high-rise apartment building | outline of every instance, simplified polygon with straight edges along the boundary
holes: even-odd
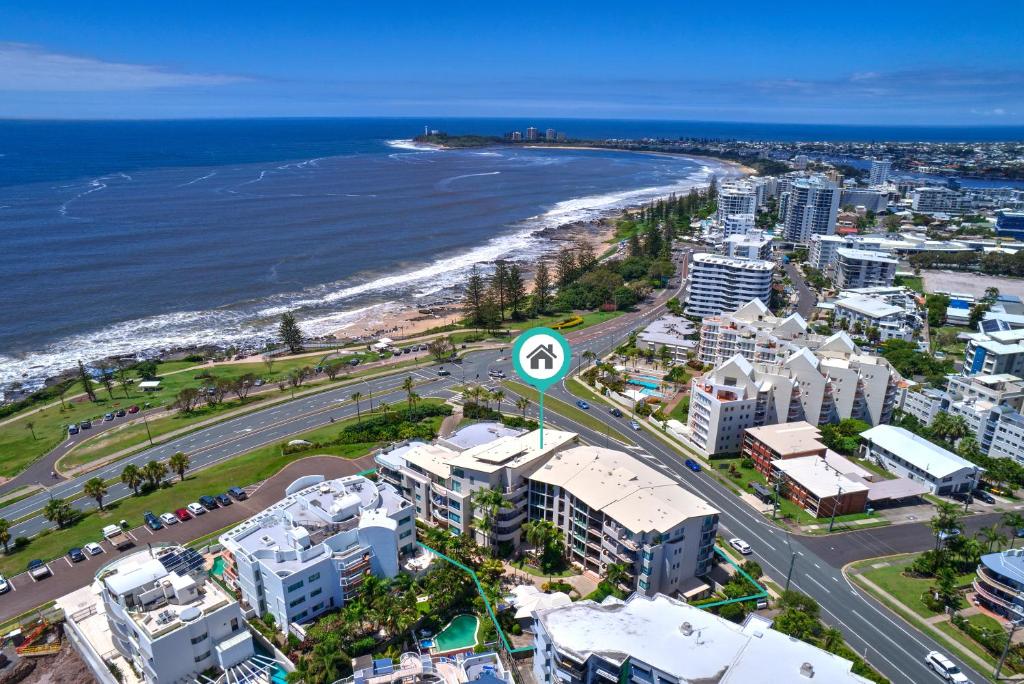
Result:
[[[888,182],[889,175],[891,168],[891,160],[887,159],[873,159],[871,163],[868,184],[872,187],[876,187],[884,185]]]
[[[538,141],[538,129],[532,126],[527,128],[526,133],[526,141]]]
[[[746,214],[755,215],[757,208],[757,190],[753,184],[745,180],[722,182],[718,188],[717,199],[717,211],[716,218],[721,224],[728,216]]]
[[[789,189],[783,193],[780,202],[780,221],[783,226],[783,234],[786,239],[799,244],[808,244],[812,235],[830,235],[835,233],[836,221],[840,197],[840,190],[835,184],[822,175],[817,175],[807,178],[801,178],[793,181]]]
[[[768,304],[771,293],[772,279],[775,265],[773,261],[742,259],[704,253],[697,253],[692,255],[688,277],[688,293],[685,315],[701,317],[718,315],[724,311],[734,311],[754,298]]]

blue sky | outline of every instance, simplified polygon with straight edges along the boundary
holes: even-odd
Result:
[[[171,118],[269,116],[527,116],[918,125],[1019,125],[1024,122],[1024,2],[762,2],[486,2],[210,2],[61,2],[40,0],[0,7],[0,118]]]

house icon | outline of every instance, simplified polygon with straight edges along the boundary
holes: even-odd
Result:
[[[551,370],[557,358],[554,351],[552,342],[547,344],[540,344],[525,356],[529,360],[530,370],[538,370],[543,366],[543,370]]]

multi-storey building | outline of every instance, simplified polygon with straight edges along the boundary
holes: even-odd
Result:
[[[880,298],[864,296],[851,296],[838,299],[832,303],[836,323],[845,322],[845,329],[857,331],[864,334],[871,328],[878,330],[880,340],[896,339],[909,340],[913,339],[919,326],[919,321],[916,314],[916,307],[909,313],[901,306],[890,304]]]
[[[754,185],[746,180],[721,182],[717,195],[717,211],[716,218],[721,224],[728,217],[734,215],[755,215],[757,208],[757,191]]]
[[[722,222],[722,233],[723,237],[728,238],[735,235],[745,235],[755,229],[756,222],[754,214],[727,214]]]
[[[302,625],[322,613],[342,606],[357,592],[367,572],[382,577],[393,577],[399,573],[401,555],[415,551],[415,510],[390,484],[373,482],[362,476],[355,475],[326,481],[322,476],[309,476],[298,479],[287,488],[285,498],[220,536],[219,540],[228,554],[224,578],[238,588],[244,600],[259,616],[271,614],[282,630],[302,633]]]
[[[526,129],[526,134],[525,139],[528,141],[537,141],[539,136],[538,129],[535,127],[531,126]]]
[[[944,495],[971,492],[976,488],[983,469],[919,436],[904,429],[890,425],[877,425],[861,434],[860,457],[871,459],[880,465],[902,477],[923,483],[931,489],[933,494]]]
[[[696,346],[696,341],[689,338],[697,332],[692,323],[686,317],[671,315],[665,315],[655,320],[637,335],[636,345],[639,349],[643,349],[658,353],[664,348],[668,350],[669,358],[676,363],[685,363],[688,359],[688,355]]]
[[[890,159],[872,159],[869,175],[868,184],[872,187],[877,187],[885,185],[888,181],[892,163]]]
[[[552,521],[564,534],[567,556],[579,566],[601,577],[609,564],[624,564],[636,592],[647,595],[662,593],[673,595],[682,594],[693,588],[694,578],[710,571],[719,513],[701,499],[682,488],[676,481],[629,454],[599,447],[581,446],[557,454],[531,475],[529,487],[529,518]]]
[[[735,234],[727,236],[723,242],[724,251],[726,256],[734,258],[761,260],[770,260],[772,253],[772,238],[759,230],[751,230],[744,234]]]
[[[827,235],[834,234],[840,198],[839,188],[824,176],[816,175],[809,178],[803,178],[793,181],[788,191],[784,192],[780,201],[780,221],[783,226],[783,234],[786,239],[799,244],[808,244],[812,235]]]
[[[898,260],[881,252],[844,248],[838,248],[835,264],[835,284],[842,289],[848,289],[874,287],[886,287],[893,286]]]
[[[1024,378],[1024,328],[973,333],[967,335],[962,375],[990,375],[1009,374]]]
[[[961,193],[948,188],[927,186],[919,187],[912,192],[912,210],[921,213],[943,213],[960,211],[964,204],[964,199]]]
[[[723,684],[826,682],[830,684],[868,684],[868,680],[853,673],[852,662],[770,628],[771,622],[752,613],[741,626],[700,608],[660,595],[652,597],[635,594],[623,602],[611,598],[600,604],[588,600],[535,612],[533,674],[537,684],[604,684],[608,682],[623,684],[685,684],[704,682]]]
[[[213,668],[228,670],[254,657],[254,646],[240,604],[208,577],[204,558],[193,550],[175,546],[154,547],[118,558],[102,567],[91,589],[81,590],[90,594],[91,606],[68,613],[66,627],[72,642],[92,669],[97,680],[105,684],[114,681],[105,661],[113,661],[110,648],[148,684],[174,684],[196,680],[200,673]],[[96,622],[105,618],[106,629],[99,628]]]
[[[375,458],[381,478],[396,487],[413,505],[417,517],[424,522],[449,529],[455,534],[474,534],[479,544],[511,544],[514,549],[520,545],[520,528],[527,515],[527,488],[529,476],[553,455],[578,443],[578,436],[574,433],[548,429],[544,431],[544,446],[540,447],[538,430],[524,434],[522,430],[510,430],[498,424],[480,424],[463,429],[453,437],[431,445],[420,442],[400,444],[379,452]],[[483,514],[474,508],[473,497],[477,491],[486,488],[500,490],[510,505],[501,511],[486,535],[474,525],[474,520]]]
[[[847,238],[836,235],[811,235],[809,242],[808,264],[812,267],[823,272],[827,272],[838,257],[838,250],[848,244]]]
[[[704,375],[693,379],[687,435],[696,447],[709,454],[739,452],[743,431],[752,427],[805,420],[813,424],[836,422],[846,418],[856,418],[873,425],[889,422],[895,407],[900,376],[884,358],[862,354],[844,331],[827,338],[815,351],[803,347],[779,363],[752,363],[738,354]]]
[[[1019,240],[1024,239],[1024,212],[1020,211],[1004,211],[997,212],[996,229],[996,234],[1000,236],[1005,236]]]
[[[1003,617],[1009,622],[1019,622],[1024,619],[1024,549],[1010,549],[1000,552],[983,555],[976,570],[976,575],[972,583],[976,598],[983,607]]]
[[[739,259],[705,253],[697,253],[692,256],[688,276],[688,292],[686,314],[695,317],[714,316],[726,311],[733,311],[753,299],[758,299],[765,303],[769,301],[775,264],[771,261]]]
[[[697,352],[699,358],[704,364],[719,365],[738,353],[751,362],[778,362],[802,347],[816,348],[826,338],[809,334],[807,324],[797,312],[783,318],[773,315],[762,301],[754,299],[735,311],[704,318],[700,330],[700,339]]]
[[[885,190],[858,188],[844,188],[841,192],[840,206],[844,206],[863,207],[865,211],[878,212],[884,211],[888,205],[888,194]]]

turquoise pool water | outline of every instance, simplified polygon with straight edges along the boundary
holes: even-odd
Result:
[[[640,380],[633,378],[627,379],[627,383],[643,387],[650,389],[656,389],[659,385],[650,381],[644,380]]]
[[[463,614],[457,616],[439,633],[434,638],[434,652],[443,653],[473,648],[477,642],[476,634],[479,626],[479,619],[473,614]]]
[[[221,556],[217,556],[214,560],[210,572],[210,574],[220,578],[223,574],[223,570],[225,565],[225,559]]]

